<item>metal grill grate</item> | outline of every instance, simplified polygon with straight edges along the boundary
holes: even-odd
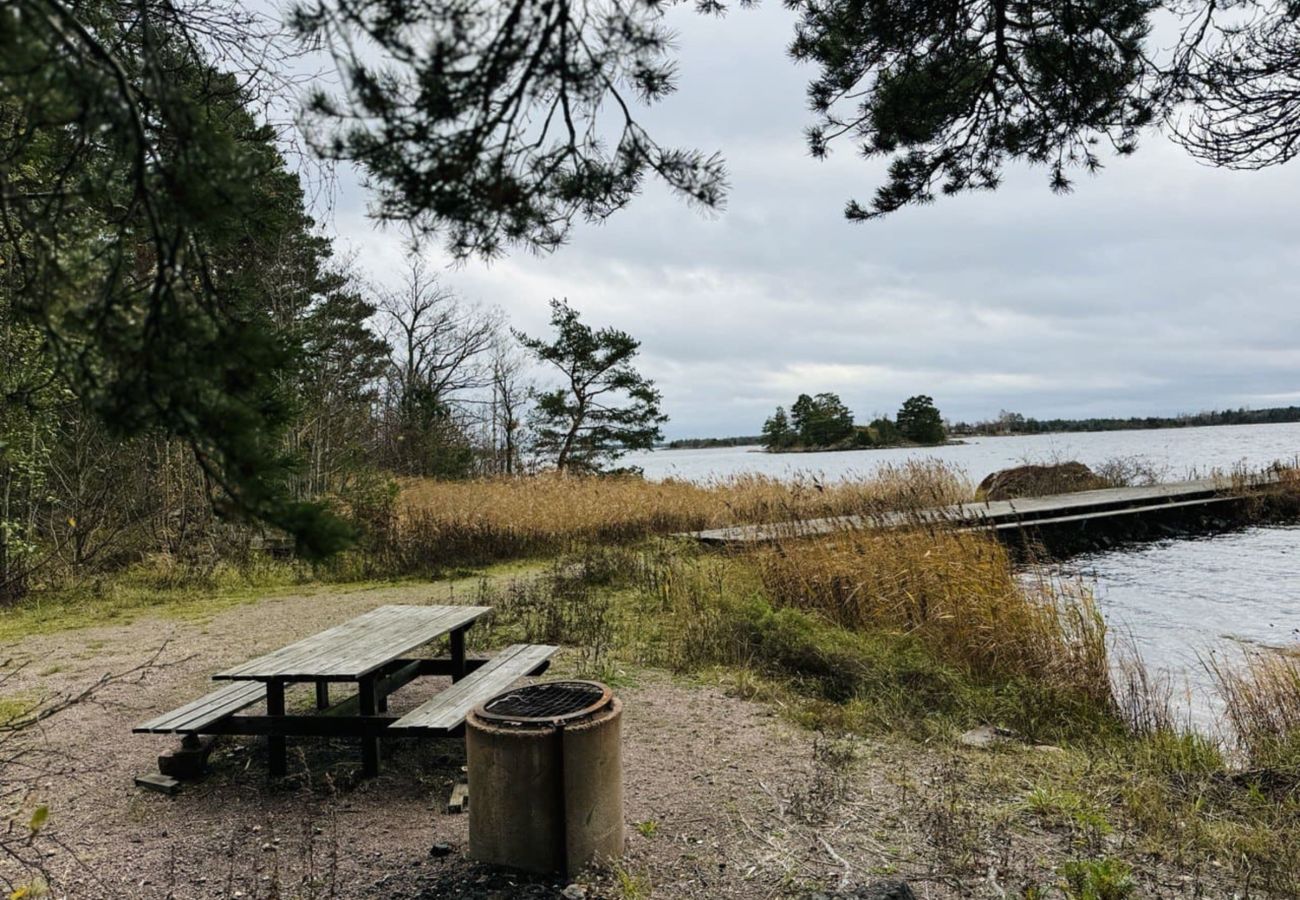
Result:
[[[607,687],[596,682],[580,681],[558,681],[527,686],[501,694],[486,702],[480,710],[480,716],[499,722],[520,724],[541,723],[559,723],[591,715],[609,703],[612,694]]]

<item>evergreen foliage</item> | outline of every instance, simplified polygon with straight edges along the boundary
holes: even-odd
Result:
[[[897,423],[887,417],[879,416],[866,426],[855,426],[852,413],[835,393],[820,393],[814,396],[801,394],[792,405],[789,416],[781,406],[764,423],[761,443],[769,451],[842,450],[893,447],[909,444],[932,444],[944,442],[945,432],[941,417],[931,398],[921,395],[910,398],[900,410]]]
[[[319,90],[309,100],[315,148],[329,157],[363,165],[378,196],[377,216],[407,222],[424,232],[440,232],[453,256],[495,256],[515,245],[551,250],[563,243],[574,220],[600,221],[627,204],[651,172],[677,193],[708,208],[721,206],[726,178],[719,158],[692,150],[662,147],[633,117],[632,109],[659,101],[676,88],[670,34],[663,24],[664,5],[650,0],[484,3],[473,0],[426,0],[414,2],[306,0],[294,9],[290,24],[306,42],[329,45],[337,59],[344,90],[335,96]],[[700,8],[720,9],[716,0],[701,0]]]
[[[1104,147],[1120,155],[1132,153],[1144,128],[1162,127],[1197,157],[1218,165],[1252,169],[1289,161],[1300,149],[1300,41],[1293,2],[1207,3],[1178,0],[1089,0],[1049,4],[963,0],[938,4],[908,0],[791,0],[799,18],[790,55],[820,68],[808,91],[817,122],[807,132],[812,154],[823,158],[838,139],[851,140],[863,157],[889,157],[888,178],[868,203],[850,202],[845,209],[849,220],[871,219],[943,195],[997,188],[1006,162],[1018,161],[1047,167],[1052,190],[1070,191],[1073,170],[1100,171]]]
[[[791,446],[798,440],[798,433],[792,428],[784,407],[778,406],[774,414],[765,421],[762,430],[762,444],[769,450],[780,450]]]
[[[944,425],[940,414],[931,397],[924,395],[915,395],[904,402],[897,415],[896,420],[897,428],[905,440],[919,444],[938,444],[943,442],[946,437]]]
[[[232,517],[260,519],[295,534],[304,553],[328,554],[347,542],[347,530],[318,504],[293,498],[294,462],[281,440],[292,415],[292,399],[281,389],[284,376],[295,368],[299,346],[275,327],[266,301],[273,296],[277,270],[267,268],[267,256],[306,238],[301,191],[273,144],[273,134],[245,109],[248,98],[239,81],[207,64],[176,8],[165,2],[91,2],[71,7],[55,2],[19,0],[0,25],[0,247],[10,314],[38,331],[58,376],[119,439],[159,430],[188,442],[221,510]]]
[[[790,421],[799,443],[806,447],[830,447],[853,436],[854,430],[852,413],[835,393],[820,393],[813,397],[802,393],[791,407]]]
[[[565,383],[561,387],[537,395],[534,421],[538,451],[551,456],[557,468],[563,471],[597,471],[629,450],[650,449],[663,437],[659,426],[668,419],[660,412],[661,393],[632,366],[641,344],[625,332],[608,327],[595,330],[581,321],[577,312],[564,301],[551,300],[551,323],[556,335],[549,341],[515,332],[518,341],[539,360],[559,370]]]

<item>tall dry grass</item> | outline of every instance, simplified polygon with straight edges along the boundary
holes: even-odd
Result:
[[[1238,659],[1230,661],[1220,657],[1210,657],[1207,665],[1225,705],[1225,714],[1232,738],[1247,764],[1255,768],[1289,770],[1293,776],[1300,776],[1300,655],[1279,651],[1247,651]]]
[[[378,528],[384,549],[409,570],[449,564],[471,564],[563,551],[584,543],[620,543],[651,536],[738,524],[787,521],[842,515],[870,515],[894,510],[928,508],[970,499],[973,489],[961,474],[935,461],[919,461],[882,469],[870,478],[832,482],[807,474],[781,479],[752,474],[720,478],[701,484],[677,480],[654,482],[635,477],[582,477],[551,475],[452,482],[411,479],[400,483],[396,501]]]
[[[882,531],[846,531],[818,541],[792,542],[754,553],[754,561],[766,592],[777,606],[809,610],[845,628],[910,636],[922,642],[935,657],[981,678],[1031,678],[1084,694],[1098,704],[1110,705],[1111,693],[1105,626],[1086,591],[1047,581],[1029,582],[1017,576],[1011,557],[997,540],[986,535],[917,528]]]

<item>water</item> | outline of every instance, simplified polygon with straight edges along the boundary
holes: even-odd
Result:
[[[966,438],[964,444],[939,447],[790,454],[768,454],[755,447],[652,451],[629,454],[622,463],[641,467],[649,479],[678,478],[700,482],[711,477],[753,472],[782,477],[799,471],[817,473],[831,479],[867,476],[881,465],[919,458],[939,459],[961,470],[975,483],[994,471],[1024,463],[1075,460],[1094,466],[1115,458],[1136,459],[1155,468],[1165,479],[1174,480],[1216,469],[1229,470],[1235,466],[1258,468],[1277,460],[1294,460],[1300,452],[1300,423],[1228,426],[1020,436]]]
[[[1300,526],[1254,528],[1207,537],[1165,541],[1073,558],[1053,571],[1056,577],[1081,578],[1092,588],[1115,636],[1133,642],[1150,668],[1168,673],[1177,689],[1177,703],[1198,727],[1214,733],[1221,709],[1203,661],[1211,654],[1238,656],[1241,649],[1261,646],[1300,649]],[[695,481],[749,471],[781,476],[809,470],[830,479],[869,475],[879,465],[920,457],[938,458],[960,469],[976,482],[992,471],[1027,462],[1078,460],[1093,466],[1116,457],[1138,459],[1172,479],[1233,467],[1260,468],[1276,460],[1293,461],[1300,452],[1300,423],[970,439],[965,445],[934,448],[770,456],[750,448],[662,451],[627,458],[653,478],[677,477]]]

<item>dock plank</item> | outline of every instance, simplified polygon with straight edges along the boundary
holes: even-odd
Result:
[[[1115,515],[1135,515],[1150,511],[1212,504],[1238,498],[1244,490],[1273,483],[1273,479],[1263,476],[1244,486],[1225,478],[1209,478],[1145,486],[1103,489],[1004,501],[973,502],[917,511],[890,513],[878,516],[844,516],[778,523],[735,526],[687,533],[679,535],[708,544],[743,544],[771,542],[783,539],[813,537],[845,530],[880,528],[887,529],[922,524],[949,524],[962,530],[993,529],[998,530]]]

